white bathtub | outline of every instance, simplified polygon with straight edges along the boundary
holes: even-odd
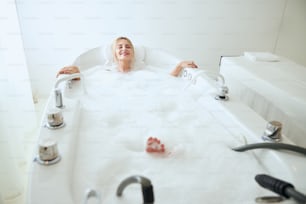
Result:
[[[303,180],[306,167],[305,157],[294,153],[269,150],[255,150],[241,153],[235,152],[230,148],[248,143],[261,142],[261,136],[267,123],[249,108],[238,101],[234,97],[227,101],[219,101],[214,99],[215,88],[203,78],[199,78],[195,84],[183,91],[187,81],[173,77],[153,69],[137,71],[125,74],[104,71],[97,68],[88,72],[81,81],[73,81],[73,88],[65,92],[63,113],[66,126],[60,129],[54,130],[42,127],[40,132],[39,139],[52,138],[57,140],[60,154],[62,158],[60,162],[54,165],[46,166],[33,162],[30,178],[27,204],[78,204],[83,202],[85,190],[89,188],[94,189],[101,194],[101,203],[112,204],[142,203],[141,192],[139,185],[132,185],[126,188],[122,197],[116,197],[116,190],[120,182],[131,175],[141,175],[150,179],[154,187],[155,203],[165,204],[174,203],[180,204],[193,203],[235,203],[255,203],[254,199],[259,196],[272,195],[273,193],[261,188],[254,180],[255,175],[264,173],[291,182],[299,191],[306,192],[306,185]],[[146,140],[151,136],[159,138],[165,145],[166,153],[149,153],[145,152]],[[84,83],[88,94],[81,95],[80,83]],[[291,199],[282,203],[294,203]],[[53,106],[52,99],[47,106]]]

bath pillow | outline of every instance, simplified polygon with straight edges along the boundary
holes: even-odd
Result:
[[[135,60],[135,64],[144,64],[145,62],[144,63],[146,52],[145,47],[140,45],[134,45]],[[106,44],[102,50],[103,54],[103,55],[105,59],[105,65],[111,65],[113,61],[112,46],[112,44],[107,44],[107,46]]]

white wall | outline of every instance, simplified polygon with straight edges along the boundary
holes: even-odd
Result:
[[[277,45],[276,50],[275,50],[277,54],[285,56],[293,60],[302,65],[306,66],[306,0],[289,0],[285,10],[282,25],[280,30],[279,39]]]
[[[25,183],[24,170],[25,164],[29,159],[26,154],[26,148],[31,145],[31,141],[27,138],[36,130],[37,123],[35,111],[33,103],[30,82],[24,54],[18,19],[14,2],[8,1],[0,1],[0,94],[0,156],[0,204],[20,204],[24,203],[25,187]]]
[[[240,54],[244,51],[275,51],[276,43],[283,40],[279,33],[286,8],[287,0],[156,0],[152,1],[144,0],[17,0],[18,10],[31,79],[34,93],[41,95],[49,94],[56,72],[60,67],[70,64],[80,53],[88,49],[110,41],[120,35],[130,37],[134,42],[157,48],[162,48],[174,54],[183,59],[193,59],[203,68],[217,71],[220,55],[235,55]]]

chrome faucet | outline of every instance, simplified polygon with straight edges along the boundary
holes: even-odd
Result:
[[[64,108],[62,93],[61,89],[59,88],[58,87],[60,83],[64,81],[68,81],[68,86],[71,86],[71,80],[75,78],[81,78],[82,76],[82,74],[80,73],[77,73],[73,74],[65,76],[62,77],[57,80],[54,86],[55,105],[58,108]]]
[[[150,180],[144,177],[140,176],[132,176],[127,178],[121,182],[117,189],[117,193],[116,193],[118,197],[122,196],[123,191],[129,184],[136,183],[140,183],[142,187],[143,201],[144,204],[153,204],[154,202],[154,198],[153,187]]]
[[[229,91],[227,86],[221,85],[218,90],[219,90],[219,91],[215,97],[216,100],[228,100],[229,98],[227,95]]]
[[[218,89],[217,87],[218,92],[215,97],[216,100],[225,100],[225,101],[229,100],[229,97],[227,95],[229,91],[228,87],[226,86],[225,85],[225,80],[223,76],[219,73],[218,75],[217,73],[216,82],[221,81],[221,85],[220,83]]]
[[[64,108],[63,102],[61,89],[57,88],[55,89],[54,90],[55,102],[55,106],[58,108]]]
[[[264,132],[262,137],[263,139],[264,140],[272,142],[280,142],[281,140],[281,136],[282,124],[278,121],[271,121],[267,123],[266,128]]]
[[[216,100],[222,100],[226,101],[230,99],[229,98],[227,95],[229,91],[228,87],[226,86],[225,85],[225,80],[223,76],[219,73],[215,73],[201,70],[201,71],[194,70],[195,74],[194,75],[190,74],[188,75],[187,72],[189,71],[185,70],[184,69],[183,75],[186,75],[188,79],[189,81],[190,79],[190,83],[185,86],[185,89],[192,84],[195,84],[199,76],[205,76],[214,75],[216,81],[222,83],[217,84],[217,93],[215,97]]]

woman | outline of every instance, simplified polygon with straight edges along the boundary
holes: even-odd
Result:
[[[126,37],[118,37],[114,42],[112,46],[113,59],[115,63],[117,66],[118,71],[125,73],[131,71],[132,67],[133,67],[135,58],[134,57],[134,47],[131,41]],[[193,68],[197,68],[197,65],[192,61],[183,61],[179,63],[178,63],[176,67],[172,70],[170,74],[175,77],[179,76],[180,73],[183,68],[188,67]],[[58,77],[61,74],[68,74],[79,73],[80,71],[78,67],[76,66],[69,66],[62,68],[57,74]]]

